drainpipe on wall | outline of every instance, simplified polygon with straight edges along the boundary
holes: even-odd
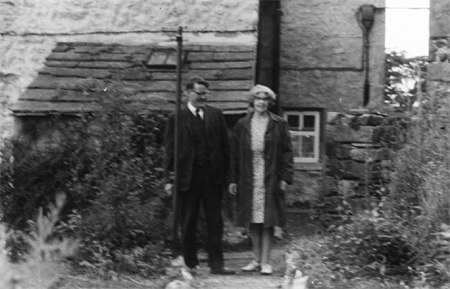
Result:
[[[279,83],[280,65],[279,61],[280,55],[281,9],[280,0],[259,0],[259,7],[258,39],[257,50],[255,83],[267,86],[273,90],[278,96],[274,106],[270,110],[278,115],[280,109],[279,106]]]

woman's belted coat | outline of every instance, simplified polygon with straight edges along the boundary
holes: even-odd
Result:
[[[269,120],[264,139],[265,185],[266,190],[265,195],[264,226],[267,227],[276,226],[283,227],[286,221],[285,212],[285,192],[280,190],[280,181],[283,180],[288,184],[292,184],[293,178],[293,160],[291,140],[288,125],[285,120],[278,116],[269,112]],[[253,162],[251,146],[251,119],[254,113],[250,112],[247,116],[239,120],[234,129],[232,134],[231,149],[231,160],[230,183],[237,183],[237,217],[236,221],[238,226],[248,227],[252,220],[253,180]]]

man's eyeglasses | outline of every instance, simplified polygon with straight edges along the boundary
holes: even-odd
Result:
[[[202,92],[198,92],[194,90],[191,91],[195,93],[199,96],[202,97],[204,97],[210,94],[212,92],[208,91]]]

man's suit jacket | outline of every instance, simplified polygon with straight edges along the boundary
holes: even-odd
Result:
[[[210,161],[212,178],[211,182],[218,185],[224,184],[227,179],[228,168],[229,164],[229,137],[225,119],[221,110],[211,106],[205,106],[203,119],[205,123],[207,142],[208,156]],[[191,117],[192,113],[187,107],[180,108],[179,147],[179,157],[178,161],[179,167],[179,191],[185,191],[189,190],[194,163],[195,147]],[[174,170],[174,153],[175,113],[171,113],[168,118],[165,135],[165,153],[163,165],[166,179],[169,179],[169,173]]]

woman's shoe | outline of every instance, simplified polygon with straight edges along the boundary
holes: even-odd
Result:
[[[252,261],[248,264],[240,269],[245,272],[250,272],[259,270],[261,267],[259,263],[256,261],[254,260]]]
[[[261,265],[261,269],[260,273],[263,275],[271,275],[273,272],[272,266],[268,264],[263,264]]]

